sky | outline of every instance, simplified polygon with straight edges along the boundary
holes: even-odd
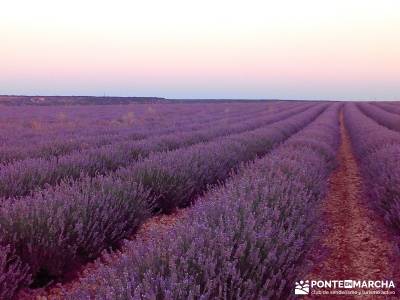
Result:
[[[104,1],[98,0],[0,0],[0,94],[59,95],[157,96],[171,98],[331,99],[342,100],[400,100],[400,0],[357,1],[347,0],[324,1],[318,0],[287,1],[181,0]]]

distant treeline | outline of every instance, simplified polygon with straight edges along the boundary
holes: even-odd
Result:
[[[170,99],[159,97],[125,97],[103,96],[28,96],[6,95],[0,95],[0,105],[9,105],[13,106],[26,105],[36,105],[40,106],[51,105],[112,105],[136,103],[212,103],[216,102],[220,103],[243,102],[259,102],[263,101],[267,102],[276,101],[307,101],[307,103],[317,103],[321,101],[297,100],[269,99]]]
[[[0,97],[0,104],[7,105],[73,105],[86,105],[91,104],[95,105],[120,104],[126,104],[140,102],[140,103],[147,102],[163,102],[167,99],[156,97],[110,97],[106,96],[102,97],[88,96],[24,96],[4,95]]]

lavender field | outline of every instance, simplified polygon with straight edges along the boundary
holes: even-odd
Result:
[[[394,250],[400,243],[400,103],[286,101],[216,102],[172,102],[165,101],[114,105],[0,106],[0,299],[294,299],[295,282],[312,276],[320,278],[400,278],[395,262],[400,255]]]

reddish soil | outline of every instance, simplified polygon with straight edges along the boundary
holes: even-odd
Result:
[[[314,257],[315,265],[313,271],[305,278],[313,280],[394,280],[394,283],[400,285],[400,281],[394,279],[399,279],[396,268],[399,262],[396,256],[394,244],[388,231],[384,226],[380,218],[367,204],[362,189],[362,182],[356,160],[352,151],[351,143],[341,115],[341,144],[338,154],[339,167],[332,175],[329,182],[329,189],[328,194],[321,207],[323,218],[325,222],[318,248],[314,249]],[[306,298],[333,299],[388,299],[388,296],[344,296],[340,295],[324,296],[313,295]],[[324,258],[318,262],[315,258],[320,257],[322,252],[326,253]]]
[[[52,284],[45,288],[35,289],[27,289],[23,290],[19,293],[17,298],[20,300],[60,300],[64,298],[61,295],[62,289],[72,290],[79,285],[79,278],[85,274],[92,272],[95,267],[95,262],[84,264],[79,270],[77,270],[70,276],[60,283]],[[167,231],[173,227],[178,221],[183,219],[186,215],[186,209],[179,209],[167,215],[158,215],[151,218],[142,224],[137,232],[126,240],[140,240],[144,241],[149,239],[153,236],[150,232],[156,231],[161,233]],[[124,245],[122,248],[112,253],[112,257],[118,258],[119,254],[124,251]],[[100,256],[99,260],[106,263]]]

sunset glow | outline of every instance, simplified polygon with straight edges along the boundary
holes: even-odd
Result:
[[[5,0],[0,3],[0,94],[85,95],[156,96],[175,98],[259,98],[304,99],[400,99],[400,1],[228,1],[185,1],[181,0],[163,1],[76,1],[55,1],[45,0],[31,1]]]

